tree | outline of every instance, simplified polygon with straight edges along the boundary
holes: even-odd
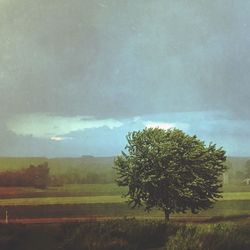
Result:
[[[31,186],[44,189],[48,187],[49,181],[49,169],[48,164],[49,163],[45,162],[37,166],[31,165],[28,168],[15,171],[11,171],[1,172],[0,175],[0,186]]]
[[[158,128],[146,128],[146,129],[129,133],[126,138],[128,142],[125,148],[127,153],[124,152],[115,159],[115,168],[117,172],[117,183],[121,186],[128,186],[128,191],[125,196],[129,198],[129,204],[133,207],[145,206],[146,211],[150,211],[154,206],[164,211],[166,220],[169,220],[170,213],[179,212],[185,212],[190,209],[194,214],[202,209],[210,208],[217,199],[221,197],[222,175],[226,168],[224,163],[226,159],[225,152],[222,148],[216,148],[216,144],[211,143],[207,146],[195,136],[190,136],[178,129],[173,129],[165,130]]]
[[[43,189],[47,188],[47,187],[49,183],[49,169],[48,164],[49,163],[45,162],[36,166],[35,166],[31,164],[28,168],[22,170],[22,177],[24,186],[32,186],[36,188],[40,188]]]

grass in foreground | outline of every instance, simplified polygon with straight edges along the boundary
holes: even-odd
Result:
[[[203,225],[167,224],[157,221],[139,221],[132,219],[116,220],[102,222],[95,222],[68,224],[22,225],[0,225],[0,250],[34,250],[53,250],[57,249],[66,250],[82,250],[86,249],[99,250],[137,250],[155,249],[176,250],[206,250],[237,249],[246,250],[250,249],[250,241],[249,237],[250,231],[250,223],[228,223]]]

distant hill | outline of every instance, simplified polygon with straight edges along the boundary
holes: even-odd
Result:
[[[91,170],[96,171],[113,169],[112,168],[114,165],[114,157],[96,157],[89,155],[84,156],[80,157],[49,158],[43,157],[0,157],[0,171],[12,170],[16,170],[27,167],[32,164],[36,165],[40,164],[47,161],[52,174],[53,173],[56,174],[61,173],[65,173],[69,170]],[[244,167],[245,163],[250,157],[228,157],[227,160],[229,166],[231,165],[232,170],[236,170]]]

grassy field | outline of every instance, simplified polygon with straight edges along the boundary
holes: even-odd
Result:
[[[108,195],[110,196],[104,195],[101,196],[95,195],[91,196],[80,196],[52,197],[44,197],[22,198],[18,198],[0,199],[0,206],[13,205],[53,205],[58,204],[62,205],[69,204],[84,204],[95,203],[99,204],[108,203],[119,203],[124,202],[127,200],[124,198],[120,196],[122,195]],[[220,201],[250,201],[250,192],[238,192],[232,193],[225,193],[223,194],[223,198],[220,199]]]
[[[223,185],[223,192],[227,192],[225,193],[232,192],[250,192],[250,185],[246,185],[241,183],[242,184],[227,184]]]
[[[246,250],[250,249],[249,235],[250,231],[249,217],[250,213],[250,193],[246,188],[245,192],[234,189],[238,192],[225,192],[222,199],[217,202],[213,208],[194,215],[190,213],[170,215],[172,224],[164,224],[164,213],[154,208],[149,214],[142,209],[130,209],[121,194],[126,192],[126,188],[121,188],[114,184],[83,184],[79,185],[68,185],[61,187],[55,187],[44,190],[29,188],[9,188],[0,190],[1,196],[8,195],[0,200],[0,250],[17,250],[44,249],[48,250],[63,249],[79,250],[77,249],[108,250],[153,250],[204,250],[237,249]],[[6,209],[8,210],[9,224],[4,226]],[[53,223],[40,224],[43,219],[47,220],[49,218],[53,218]],[[31,222],[21,222],[22,219],[29,221],[35,220],[36,224],[15,224]],[[64,218],[73,219],[74,223],[64,222]],[[90,222],[79,222],[82,217]],[[98,217],[106,220],[97,221]],[[58,222],[55,222],[58,217]]]
[[[22,198],[43,197],[67,197],[72,196],[70,197],[79,196],[105,196],[120,195],[124,194],[128,189],[124,187],[120,187],[113,183],[109,184],[70,184],[59,187],[49,187],[46,189],[39,189],[27,187],[0,187],[0,198]]]
[[[0,206],[0,220],[4,220],[5,211],[8,210],[10,220],[16,219],[33,218],[61,218],[67,217],[71,218],[90,217],[92,218],[99,217],[117,218],[130,217],[149,219],[163,219],[164,216],[162,211],[154,209],[149,213],[145,212],[143,208],[131,209],[124,203],[86,203],[84,204],[48,205],[18,205]],[[218,220],[230,220],[230,217],[234,216],[239,217],[247,217],[249,214],[250,201],[241,201],[237,202],[233,201],[222,201],[217,203],[213,209],[210,209],[194,215],[189,213],[181,214],[175,214],[171,215],[171,218],[189,219],[189,221],[193,221],[194,218],[206,220],[210,218],[218,218]]]
[[[124,193],[126,193],[127,189],[126,187],[120,187],[116,184],[115,183],[112,183],[108,184],[70,184],[60,187],[52,188],[48,190],[50,192],[55,191],[61,193],[75,193],[87,194],[91,196],[96,195],[120,195]]]
[[[64,196],[100,196],[121,195],[127,192],[127,187],[120,187],[114,183],[110,183],[108,184],[68,184],[63,186],[57,187],[49,187],[46,189],[39,189],[28,187],[0,187],[0,197],[3,198],[8,197],[12,198],[25,197],[40,197],[42,196],[47,197],[51,197],[55,196],[59,197]],[[224,199],[232,200],[239,199],[249,199],[250,190],[250,186],[231,185],[227,185],[223,187],[224,193],[223,192]]]
[[[161,211],[154,209],[151,213],[147,213],[142,209],[131,210],[120,195],[126,192],[126,188],[119,187],[115,184],[79,184],[75,185],[68,185],[61,187],[55,187],[44,190],[29,188],[1,188],[0,192],[2,199],[0,199],[0,213],[4,214],[4,210],[9,209],[11,218],[39,217],[63,217],[67,216],[71,217],[94,216],[120,217],[124,216],[142,218],[162,218],[163,216]],[[250,214],[250,192],[225,192],[222,199],[215,204],[214,208],[203,211],[195,215],[189,213],[173,215],[179,217],[209,217],[224,216],[243,215]]]
[[[127,187],[120,187],[114,183],[108,184],[68,184],[63,186],[57,187],[49,187],[46,189],[39,189],[28,187],[0,187],[0,197],[5,198],[5,197],[16,198],[21,198],[32,197],[32,196],[36,197],[43,196],[50,197],[85,196],[121,196],[127,192]],[[241,187],[237,186],[231,186],[230,188],[228,187],[223,193],[223,200],[250,200],[250,186],[245,186]]]
[[[220,199],[224,200],[232,200],[230,201],[239,200],[250,200],[250,192],[227,192],[223,193],[223,198]]]
[[[44,197],[24,198],[0,199],[0,206],[14,205],[18,206],[19,205],[27,205],[25,206],[32,205],[56,205],[54,204],[60,205],[73,204],[71,205],[78,204],[89,204],[94,203],[98,204],[111,203],[120,203],[125,201],[125,199],[118,195],[113,195],[111,196],[86,196],[66,197]]]

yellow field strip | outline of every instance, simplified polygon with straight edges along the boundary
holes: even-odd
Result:
[[[118,195],[116,196],[91,196],[85,197],[87,196],[73,197],[49,197],[29,198],[20,198],[4,199],[0,199],[0,206],[15,205],[54,205],[59,204],[57,205],[76,204],[82,204],[113,203],[120,203],[125,201],[125,199],[121,198],[122,197]]]
[[[226,192],[228,193],[223,193],[223,198],[220,200],[250,200],[250,192]]]

